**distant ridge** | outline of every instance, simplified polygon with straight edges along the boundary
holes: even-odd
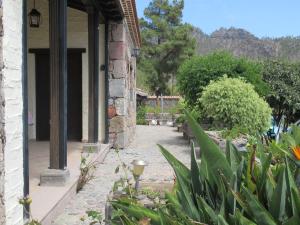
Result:
[[[300,61],[300,37],[293,37],[271,38],[259,38],[247,31],[243,29],[237,28],[232,27],[228,29],[224,28],[221,28],[215,31],[210,35],[204,33],[201,29],[194,27],[192,34],[195,38],[197,43],[197,52],[201,55],[210,53],[217,50],[226,50],[231,52],[236,56],[243,56],[255,59],[278,58],[295,61]]]

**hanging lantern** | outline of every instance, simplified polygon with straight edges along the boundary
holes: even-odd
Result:
[[[29,19],[30,27],[37,28],[39,27],[41,18],[41,14],[35,7],[35,0],[34,1],[34,6],[32,10],[30,11],[29,15]]]

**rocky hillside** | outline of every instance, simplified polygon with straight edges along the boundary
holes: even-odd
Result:
[[[244,56],[256,59],[269,58],[283,58],[295,61],[300,61],[300,37],[286,37],[273,39],[269,38],[264,38],[262,39],[258,38],[244,29],[231,28],[227,29],[223,28],[215,31],[210,35],[205,34],[198,28],[194,28],[193,35],[197,41],[197,50],[199,54],[206,54],[216,50],[227,50],[231,52],[237,56]]]

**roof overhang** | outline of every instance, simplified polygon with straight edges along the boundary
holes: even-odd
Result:
[[[82,11],[87,11],[87,7],[89,6],[93,6],[100,10],[102,14],[106,19],[107,19],[115,21],[119,21],[123,19],[124,17],[124,13],[120,0],[68,0],[68,6]]]
[[[132,37],[134,44],[136,48],[140,48],[141,46],[141,39],[139,26],[139,22],[137,14],[136,4],[135,0],[119,0],[122,1],[122,5],[124,10],[124,14],[127,22],[128,27]]]
[[[139,22],[137,14],[136,4],[135,0],[68,0],[68,6],[82,11],[87,11],[87,6],[93,6],[97,8],[102,14],[104,18],[109,20],[116,21],[120,21],[125,18],[133,43],[135,48],[141,48],[141,39],[139,26]]]

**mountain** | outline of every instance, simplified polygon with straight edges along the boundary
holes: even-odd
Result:
[[[215,31],[211,35],[206,34],[198,28],[194,28],[192,34],[195,37],[197,45],[197,52],[201,55],[209,53],[218,50],[227,50],[231,52],[236,56],[243,56],[255,59],[276,58],[281,58],[296,61],[300,61],[300,37],[293,37],[271,38],[259,38],[255,36],[249,32],[243,29],[233,28],[233,27],[228,29],[224,28],[221,28]]]

